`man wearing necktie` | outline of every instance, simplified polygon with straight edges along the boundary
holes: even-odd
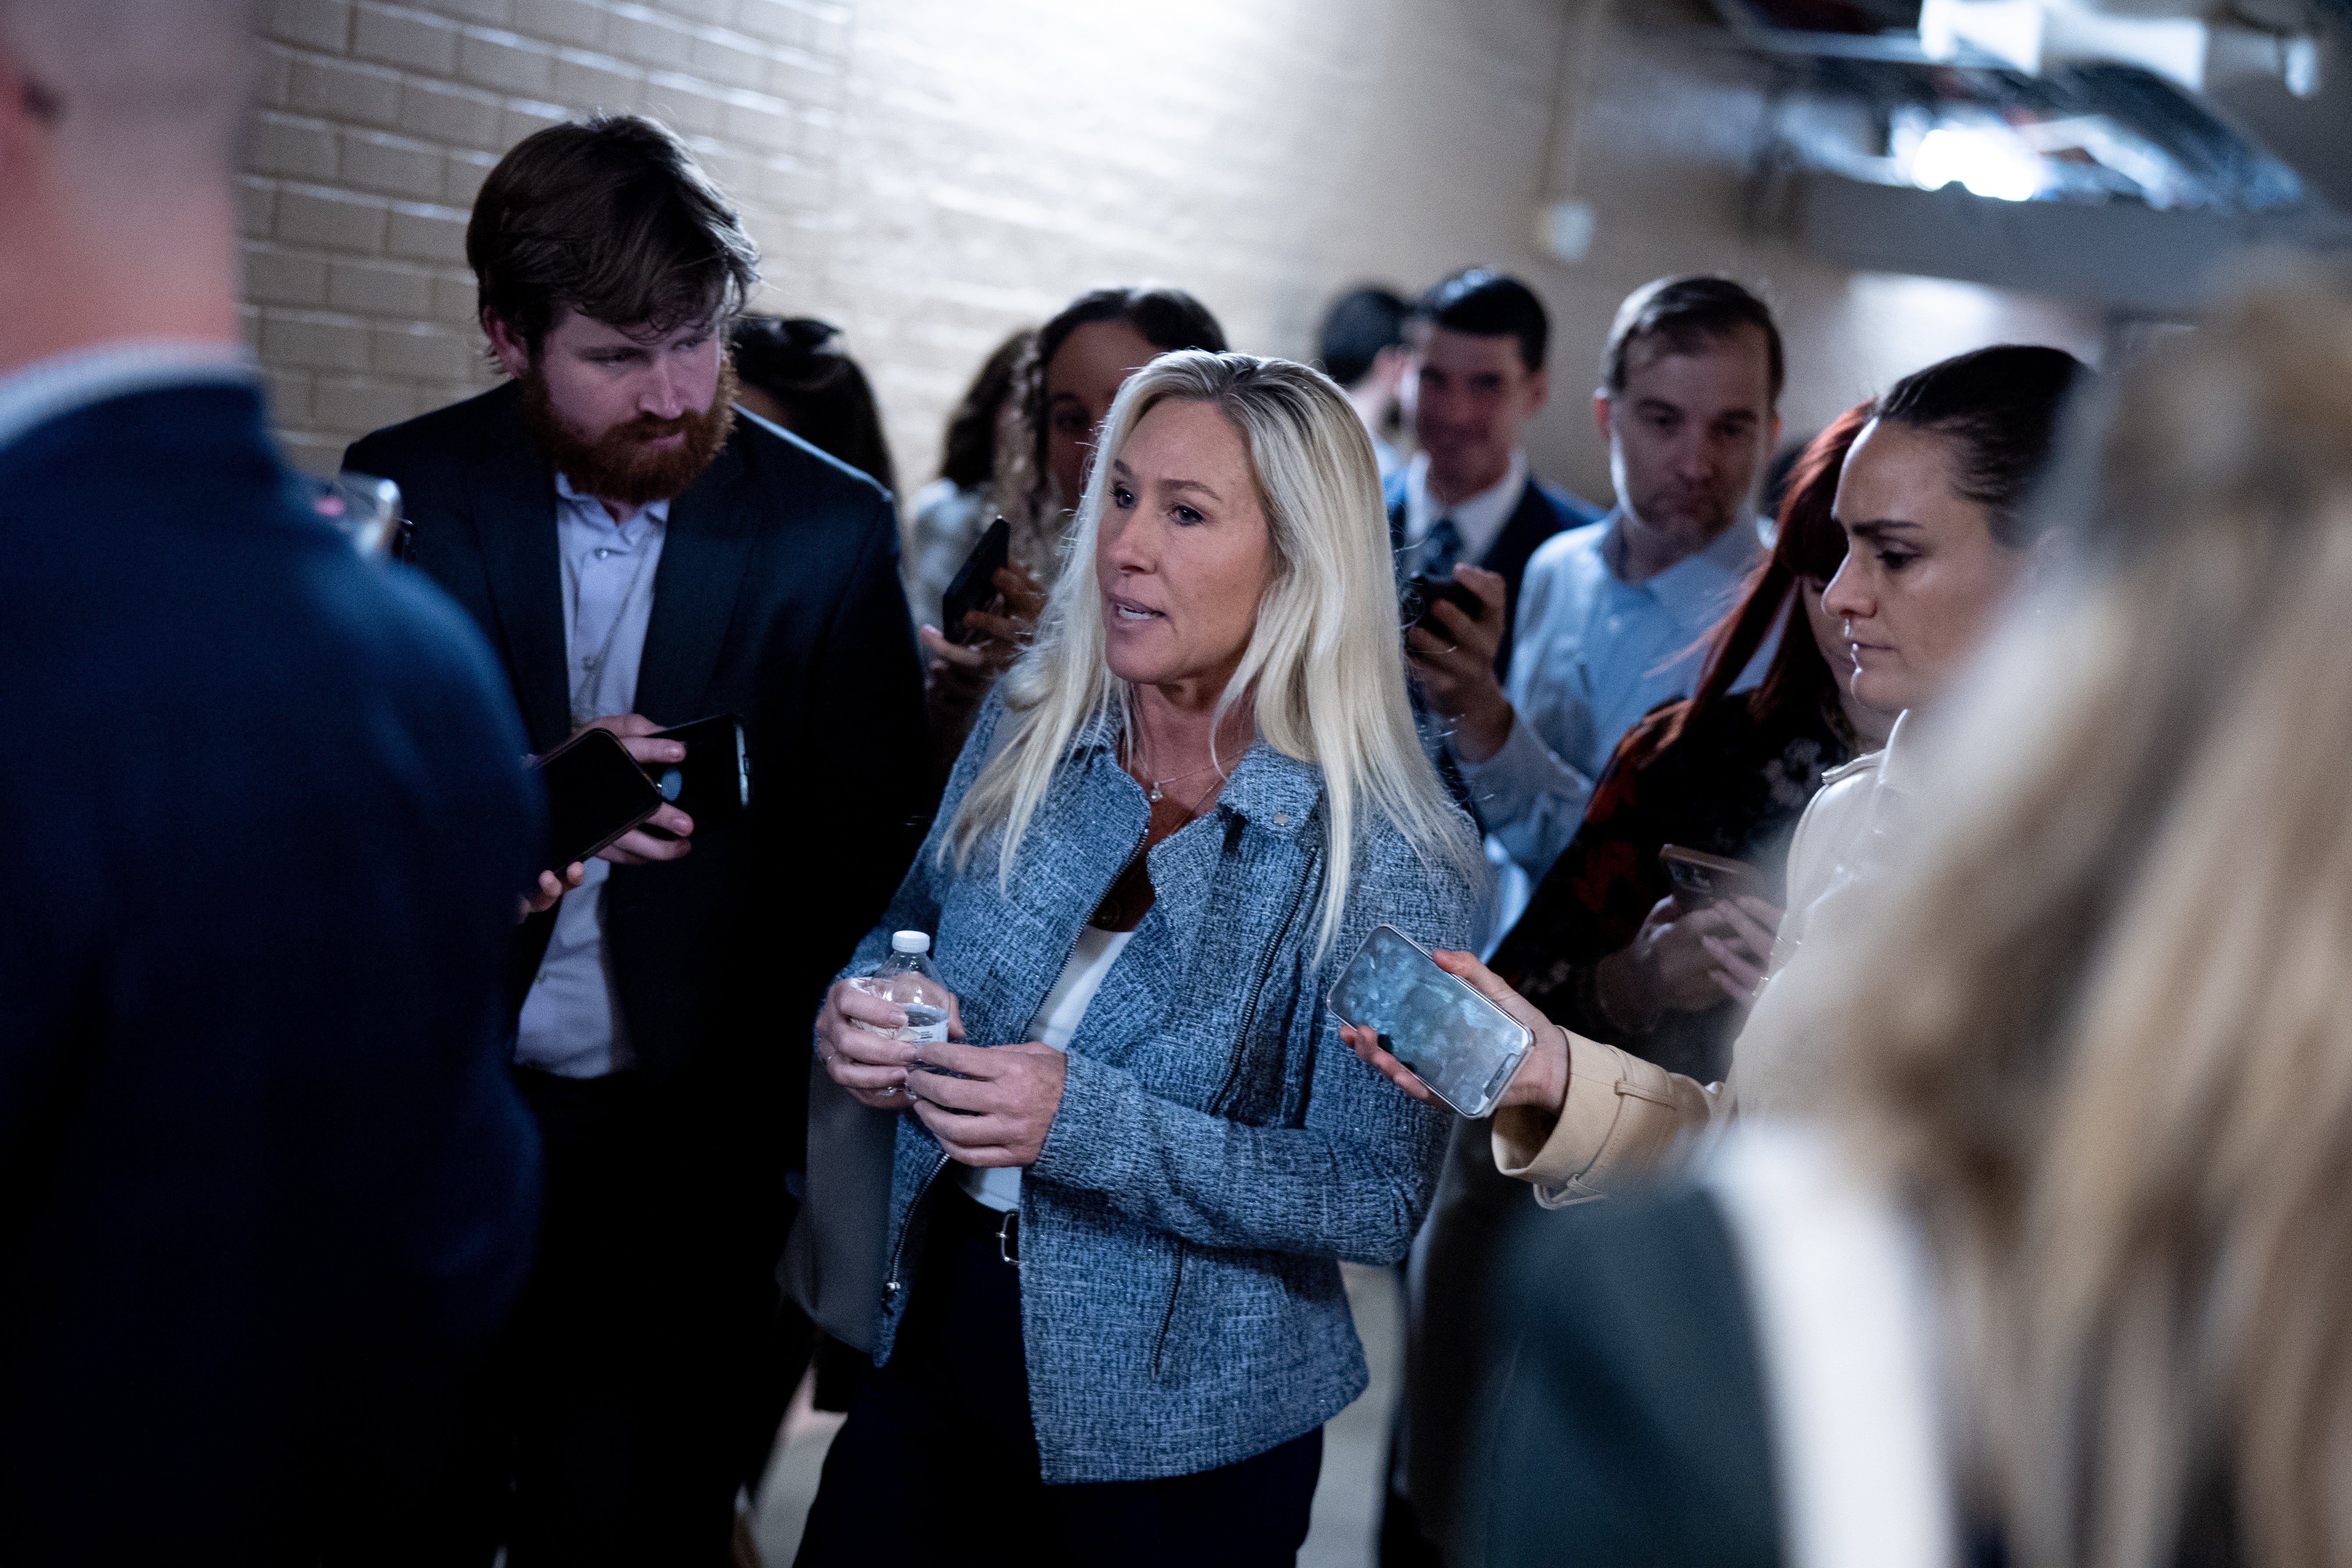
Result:
[[[1429,291],[1416,310],[1423,331],[1406,380],[1412,392],[1412,421],[1419,451],[1384,487],[1401,580],[1418,574],[1452,582],[1457,563],[1498,574],[1505,600],[1495,666],[1498,678],[1507,670],[1520,584],[1529,557],[1552,534],[1598,520],[1600,510],[1533,479],[1522,443],[1523,428],[1546,402],[1549,320],[1541,301],[1517,279],[1475,268],[1453,274]]]
[[[1489,830],[1489,858],[1504,861],[1505,878],[1492,930],[1499,936],[1581,821],[1593,782],[1626,729],[1661,701],[1689,694],[1704,634],[1729,607],[1764,549],[1751,493],[1778,434],[1777,401],[1784,376],[1780,337],[1766,305],[1730,279],[1662,279],[1628,298],[1612,327],[1594,404],[1597,426],[1610,447],[1618,502],[1608,517],[1537,541],[1517,561],[1525,584],[1465,568],[1463,577],[1507,623],[1468,622],[1448,605],[1437,611],[1459,644],[1417,630],[1408,637],[1422,700],[1446,723],[1446,760]],[[1417,1247],[1409,1310],[1406,1393],[1400,1405],[1402,1455],[1382,1523],[1382,1568],[1432,1568],[1456,1523],[1455,1459],[1475,1418],[1472,1396],[1493,1242],[1526,1200],[1493,1176],[1485,1123],[1464,1123]],[[1447,436],[1460,333],[1446,331],[1444,284],[1419,384],[1423,442]],[[1474,549],[1488,491],[1462,501],[1431,452],[1425,529],[1401,519],[1403,540],[1426,552],[1448,547],[1439,523],[1451,518]],[[1498,354],[1468,384],[1500,410],[1540,404],[1540,377],[1531,393]],[[1759,652],[1742,685],[1768,666],[1778,638]]]

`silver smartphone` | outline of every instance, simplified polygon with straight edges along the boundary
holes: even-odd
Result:
[[[1487,1116],[1534,1045],[1532,1033],[1469,984],[1442,969],[1426,951],[1391,925],[1381,924],[1369,933],[1342,973],[1326,1005],[1344,1023],[1374,1029],[1385,1048],[1413,1071],[1440,1100],[1465,1117]]]

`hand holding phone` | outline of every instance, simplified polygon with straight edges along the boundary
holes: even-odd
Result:
[[[1770,901],[1765,875],[1754,865],[1669,844],[1662,847],[1658,857],[1674,888],[1675,903],[1686,912],[1746,897]]]
[[[948,640],[961,646],[985,639],[987,632],[967,624],[966,616],[971,612],[994,609],[1003,596],[994,581],[995,573],[1008,564],[1010,528],[1007,520],[1000,516],[986,529],[949,584],[943,596],[941,631]]]
[[[650,739],[678,742],[685,749],[685,757],[676,762],[641,763],[664,801],[687,813],[698,832],[727,826],[741,819],[751,802],[751,765],[743,724],[739,717],[728,712],[655,732]]]
[[[598,851],[597,858],[616,865],[635,865],[673,860],[691,852],[690,837],[698,826],[688,813],[663,800],[652,816]],[[657,724],[639,713],[599,716],[584,727],[612,733],[640,771],[684,761],[686,749],[682,742],[660,737]]]
[[[1452,633],[1434,614],[1435,605],[1441,602],[1453,605],[1473,622],[1481,620],[1485,605],[1470,586],[1452,578],[1441,579],[1425,574],[1417,574],[1409,579],[1401,601],[1401,619],[1408,629],[1418,627],[1451,643]]]
[[[656,815],[664,804],[661,795],[635,761],[620,739],[605,729],[587,729],[532,762],[546,789],[550,811],[548,845],[543,866],[560,870],[592,857]]]
[[[1381,1047],[1418,1078],[1433,1095],[1461,1114],[1475,1118],[1490,1114],[1535,1045],[1533,1030],[1485,994],[1441,966],[1430,953],[1391,925],[1375,926],[1343,971],[1326,1005],[1343,1023],[1377,1034]]]

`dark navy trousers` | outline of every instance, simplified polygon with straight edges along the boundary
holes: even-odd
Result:
[[[1203,1473],[1155,1480],[1048,1486],[1040,1479],[1021,1334],[1018,1270],[1000,1254],[999,1216],[944,1180],[937,1186],[921,1268],[888,1365],[866,1371],[846,1422],[830,1447],[796,1568],[925,1568],[936,1564],[982,1565],[1122,1564],[1122,1568],[1214,1564],[1221,1568],[1288,1568],[1305,1540],[1323,1450],[1320,1428],[1248,1459]]]

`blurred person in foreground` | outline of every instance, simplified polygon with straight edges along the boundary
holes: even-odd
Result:
[[[908,509],[909,542],[904,573],[910,606],[917,625],[939,623],[944,595],[968,554],[996,515],[993,485],[1002,449],[1012,437],[1018,416],[1013,374],[1033,339],[1034,329],[1024,328],[1009,336],[991,353],[951,411],[944,433],[938,477],[915,494]]]
[[[1097,432],[1124,381],[1160,353],[1190,349],[1224,352],[1223,327],[1196,298],[1171,286],[1146,285],[1097,289],[1081,296],[1041,327],[1013,374],[1014,428],[999,455],[995,504],[1011,527],[1010,563],[995,578],[1003,599],[996,611],[972,611],[966,621],[986,636],[969,646],[950,643],[936,626],[919,622],[935,733],[950,756],[969,732],[981,703],[999,676],[1026,646],[1065,559],[1066,542],[1090,471]]]
[[[1916,833],[1897,868],[1819,923],[1788,1001],[1819,1057],[1827,1126],[1740,1130],[1692,1186],[1581,1212],[1519,1258],[1511,1290],[1520,1351],[1479,1488],[1496,1566],[1557,1562],[1566,1541],[1585,1562],[1939,1564],[1967,1559],[2022,1568],[2282,1568],[2352,1563],[2352,1525],[2342,1488],[2352,1422],[2352,1276],[2342,1216],[2352,1207],[2352,668],[2341,647],[2352,604],[2352,305],[2336,284],[2272,282],[2125,371],[2113,415],[2057,499],[2083,569],[2012,624],[1927,732]],[[1660,1380],[1635,1368],[1688,1368],[1698,1342],[1715,1344],[1714,1378]]]
[[[429,1546],[463,1383],[523,1285],[537,1206],[536,1142],[500,1061],[505,959],[541,827],[509,700],[481,638],[438,592],[365,561],[309,510],[269,442],[258,380],[238,344],[233,163],[252,68],[246,6],[218,0],[0,0],[0,696],[38,754],[0,786],[16,837],[0,879],[0,1553],[12,1564],[415,1563]]]
[[[898,882],[933,795],[917,660],[898,575],[898,534],[889,498],[874,480],[763,422],[733,416],[726,331],[755,275],[755,254],[734,213],[671,132],[635,116],[602,116],[545,129],[512,148],[483,184],[467,236],[486,335],[508,382],[490,393],[365,437],[346,463],[400,483],[415,526],[414,560],[495,639],[536,752],[594,725],[618,734],[642,763],[685,760],[662,728],[731,713],[742,721],[755,790],[742,818],[706,834],[674,804],[609,848],[556,910],[524,927],[513,1072],[547,1146],[548,1202],[539,1266],[499,1360],[502,1389],[485,1415],[479,1562],[503,1534],[514,1563],[724,1563],[739,1486],[753,1483],[808,1352],[809,1326],[782,1305],[773,1273],[794,1208],[806,1117],[807,1026],[830,978]]]
[[[1804,806],[1843,763],[1883,745],[1895,715],[1862,703],[1850,689],[1853,665],[1840,623],[1822,602],[1847,547],[1832,509],[1844,458],[1872,412],[1866,404],[1844,414],[1801,452],[1781,506],[1774,552],[1755,575],[1746,598],[1714,631],[1696,695],[1661,709],[1630,730],[1601,779],[1586,820],[1493,959],[1494,970],[1552,1022],[1705,1083],[1721,1079],[1746,1009],[1724,994],[1705,936],[1742,943],[1726,916],[1710,907],[1682,908],[1657,858],[1666,844],[1748,861],[1780,896],[1790,835]],[[1496,1170],[1488,1120],[1458,1126],[1430,1218],[1416,1244],[1408,1297],[1407,1374],[1401,1424],[1402,1470],[1382,1518],[1382,1561],[1391,1565],[1443,1561],[1433,1542],[1453,1535],[1460,1457],[1477,1416],[1496,1247],[1525,1205],[1525,1187]],[[1783,634],[1764,680],[1749,691],[1730,691],[1731,681],[1776,628]],[[1630,994],[1642,1010],[1632,1026],[1619,1019]],[[1769,955],[1769,941],[1759,937],[1751,963]]]
[[[1402,406],[1402,390],[1413,359],[1405,331],[1413,309],[1395,292],[1374,285],[1349,289],[1334,301],[1325,317],[1318,336],[1318,358],[1321,368],[1343,388],[1370,437],[1383,486],[1403,465],[1403,458],[1391,443]]]
[[[886,491],[897,492],[896,475],[880,415],[867,377],[843,344],[841,329],[817,319],[747,315],[735,322],[729,338],[736,378],[735,403],[739,408],[797,436],[810,445],[870,478]]]
[[[1462,581],[1500,605],[1481,616],[1491,683],[1510,668],[1514,623],[1530,560],[1549,539],[1599,521],[1599,510],[1541,483],[1530,473],[1523,434],[1548,398],[1549,315],[1538,296],[1522,281],[1485,268],[1470,267],[1432,287],[1414,310],[1422,327],[1406,375],[1414,386],[1412,420],[1419,450],[1402,469],[1388,477],[1384,489],[1399,574]],[[1442,715],[1455,716],[1440,696],[1459,681],[1450,646],[1457,637],[1422,630],[1411,636],[1415,674],[1430,686],[1429,653],[1442,669],[1432,695]],[[1439,618],[1446,627],[1475,624],[1459,607],[1448,605]]]
[[[1486,606],[1475,620],[1452,605],[1436,609],[1445,634],[1411,633],[1414,672],[1431,707],[1451,723],[1447,745],[1490,833],[1531,885],[1539,880],[1580,824],[1596,777],[1628,728],[1659,703],[1692,691],[1706,636],[1734,603],[1768,551],[1751,498],[1779,434],[1778,400],[1786,376],[1780,331],[1765,303],[1732,279],[1697,275],[1660,279],[1629,295],[1613,320],[1591,408],[1609,453],[1617,504],[1605,519],[1553,536],[1534,552],[1517,600],[1500,574],[1468,566],[1457,574]],[[1433,458],[1446,402],[1433,415],[1425,369],[1415,422]],[[1749,686],[1771,655],[1768,646],[1735,684]],[[1506,889],[1503,923],[1515,918],[1525,891]]]
[[[1284,362],[1189,351],[1158,358],[1120,390],[1039,638],[982,710],[929,843],[857,961],[871,964],[898,926],[931,931],[967,1044],[910,1046],[884,1034],[904,1013],[842,980],[818,1020],[818,1044],[836,1081],[900,1118],[877,1363],[828,1455],[801,1563],[1290,1563],[1306,1534],[1326,1423],[1367,1386],[1338,1263],[1391,1264],[1404,1254],[1433,1185],[1445,1123],[1339,1048],[1322,1000],[1365,933],[1386,921],[1426,942],[1466,932],[1483,866],[1414,732],[1370,441],[1339,389],[1319,373]]]
[[[2053,455],[2063,413],[2091,374],[2064,350],[2004,344],[1953,357],[1903,378],[1876,405],[1843,462],[1833,507],[1848,550],[1822,596],[1854,660],[1850,690],[1868,708],[1899,714],[1885,746],[1839,771],[1804,809],[1787,856],[1787,914],[1759,902],[1727,899],[1709,906],[1725,929],[1701,936],[1718,988],[1751,1005],[1721,1085],[1710,1086],[1563,1027],[1468,954],[1439,954],[1439,963],[1503,1005],[1536,1033],[1536,1048],[1498,1102],[1491,1136],[1494,1157],[1502,1172],[1535,1184],[1539,1201],[1562,1205],[1593,1197],[1678,1157],[1710,1122],[1736,1114],[1805,1115],[1818,1110],[1825,1091],[1816,1060],[1781,998],[1780,985],[1822,914],[1878,877],[1915,827],[1921,764],[1904,737],[1911,712],[1933,707],[1967,667],[2012,596],[2047,566],[2057,544],[2046,531],[2050,512],[2029,504]],[[1342,1031],[1351,1047],[1412,1092],[1427,1091],[1365,1031]]]

